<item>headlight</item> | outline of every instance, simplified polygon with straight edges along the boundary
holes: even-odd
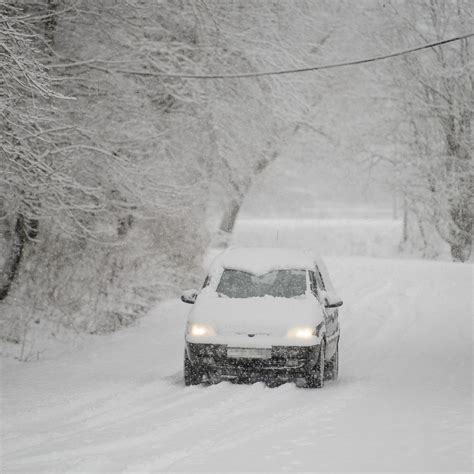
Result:
[[[317,335],[316,330],[314,327],[298,327],[291,329],[288,333],[288,338],[308,339],[312,337]]]
[[[211,336],[215,335],[215,331],[210,326],[203,324],[188,324],[188,334],[192,336]]]

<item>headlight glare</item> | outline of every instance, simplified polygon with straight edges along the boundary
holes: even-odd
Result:
[[[292,338],[303,339],[308,339],[314,336],[316,336],[316,332],[315,328],[311,327],[295,327],[297,328],[292,328],[288,333],[288,337]]]
[[[189,324],[188,327],[188,333],[192,336],[198,336],[196,337],[203,336],[210,336],[215,335],[215,331],[210,327],[204,324]]]

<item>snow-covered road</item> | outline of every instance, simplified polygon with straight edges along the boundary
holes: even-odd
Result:
[[[260,383],[248,386],[223,383],[214,386],[184,387],[182,379],[183,333],[188,306],[174,300],[160,305],[136,326],[112,335],[88,338],[80,350],[72,350],[58,359],[23,364],[8,359],[2,362],[2,472],[92,472],[221,471],[472,471],[472,266],[438,262],[361,258],[331,258],[326,261],[346,304],[341,312],[341,376],[337,382],[327,383],[323,390],[302,389],[290,384],[271,389]]]

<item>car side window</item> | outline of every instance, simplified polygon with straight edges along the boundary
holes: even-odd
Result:
[[[324,290],[326,289],[325,286],[321,273],[318,267],[316,267],[315,276],[317,282],[318,288]]]
[[[316,275],[314,271],[309,271],[310,287],[313,294],[318,297],[319,293],[318,291],[318,287]]]

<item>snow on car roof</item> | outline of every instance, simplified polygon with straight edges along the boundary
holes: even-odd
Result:
[[[319,259],[310,251],[294,249],[274,248],[230,248],[216,257],[212,264],[212,268],[225,268],[244,271],[256,274],[262,274],[273,270],[284,269],[303,269],[314,270],[315,264]]]

